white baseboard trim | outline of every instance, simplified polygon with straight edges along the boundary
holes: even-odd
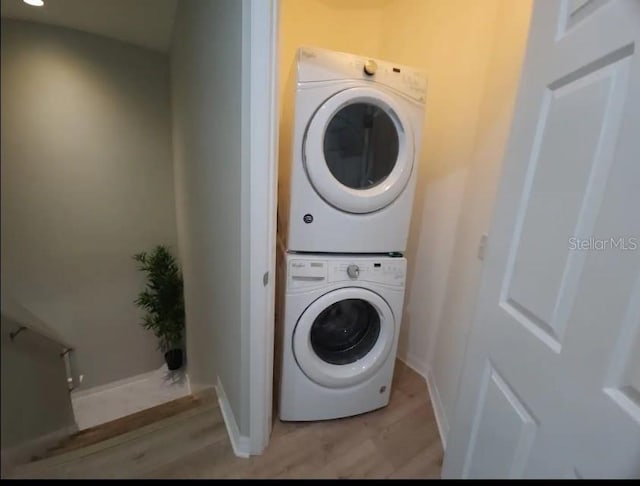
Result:
[[[433,374],[429,366],[426,373],[426,380],[429,393],[434,408],[434,412],[438,428],[443,450],[446,450],[446,444],[449,427],[447,418],[444,409]]]
[[[54,446],[62,440],[78,431],[78,425],[74,424],[46,434],[28,441],[22,444],[4,449],[1,452],[2,477],[4,478],[10,472],[13,467],[30,461],[32,456],[40,454],[49,448]]]
[[[87,388],[77,388],[71,392],[72,397],[79,398],[96,394],[122,386],[148,379],[156,374],[159,370],[155,369],[150,371],[136,375],[113,381],[105,384]]]
[[[399,357],[397,358],[424,378],[426,382],[429,395],[434,411],[434,413],[443,450],[446,450],[446,440],[449,428],[447,419],[445,414],[444,409],[430,366],[417,357],[408,354],[406,357]]]
[[[398,356],[397,358],[404,363],[410,368],[420,375],[426,380],[426,371],[428,367],[426,363],[419,358],[410,354],[405,355],[407,356]]]
[[[241,436],[234,414],[223,387],[223,386],[219,376],[215,388],[219,404],[226,427],[231,444],[234,452],[237,457],[246,458],[250,458],[251,442],[249,436]]]

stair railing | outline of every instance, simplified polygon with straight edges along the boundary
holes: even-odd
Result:
[[[3,295],[2,298],[2,316],[16,323],[18,327],[9,334],[12,342],[16,340],[23,332],[27,331],[32,332],[45,338],[61,346],[62,350],[59,355],[64,362],[66,373],[67,385],[70,392],[75,389],[75,383],[73,371],[72,354],[74,351],[74,347],[54,329],[45,323],[31,312],[13,299]]]

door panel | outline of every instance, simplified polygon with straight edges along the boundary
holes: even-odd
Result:
[[[636,281],[625,317],[622,329],[612,355],[607,379],[604,390],[611,398],[615,402],[638,422],[640,422],[640,276]]]
[[[545,93],[530,165],[530,171],[520,206],[524,220],[519,224],[513,239],[517,249],[510,257],[507,273],[508,283],[503,305],[519,322],[541,338],[554,351],[559,352],[569,310],[583,259],[571,254],[571,244],[588,238],[593,230],[593,223],[615,145],[626,89],[628,74],[628,57],[566,83],[552,82],[554,88]],[[575,235],[576,241],[568,240],[567,235]]]
[[[637,58],[640,35],[640,1],[567,0],[552,2],[538,0],[535,4],[526,58],[486,254],[481,287],[443,467],[443,477],[540,477],[545,478],[640,477],[640,255],[640,63]]]
[[[526,462],[537,428],[536,422],[519,399],[495,369],[488,363],[480,394],[479,404],[473,426],[468,454],[462,477],[484,478],[501,477],[519,477]],[[488,442],[493,442],[496,446],[489,448],[481,447]]]
[[[577,26],[581,22],[588,18],[599,8],[609,2],[609,0],[572,0],[568,2],[565,2],[566,6],[563,10],[567,10],[561,14],[561,18],[562,34]]]
[[[635,329],[631,330],[635,333],[635,339],[631,342],[633,342],[630,352],[626,353],[624,360],[626,363],[624,367],[624,372],[618,386],[627,396],[631,400],[640,403],[640,332],[638,332],[638,324],[636,320]]]

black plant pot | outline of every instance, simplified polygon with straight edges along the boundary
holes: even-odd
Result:
[[[169,370],[176,370],[182,367],[183,361],[183,354],[181,349],[173,349],[165,352],[164,356]]]

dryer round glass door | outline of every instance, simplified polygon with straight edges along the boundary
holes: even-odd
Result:
[[[403,191],[413,170],[414,154],[413,137],[410,126],[394,99],[381,90],[365,87],[358,87],[344,90],[329,98],[315,113],[307,129],[304,146],[304,162],[310,182],[321,197],[330,204],[340,210],[353,213],[366,213],[378,210],[392,203]]]
[[[321,385],[335,388],[351,386],[364,381],[373,375],[389,356],[395,337],[395,321],[389,305],[377,294],[366,289],[349,287],[340,289],[327,293],[312,303],[299,318],[293,337],[293,349],[296,360],[302,371],[312,380]]]

